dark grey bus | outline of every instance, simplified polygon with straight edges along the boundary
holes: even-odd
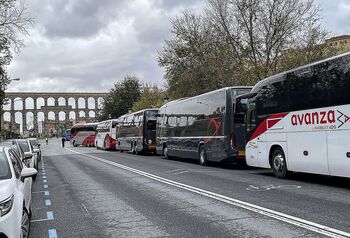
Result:
[[[235,98],[240,95],[245,94],[250,92],[252,87],[248,86],[242,86],[238,87],[228,87],[193,97],[181,99],[167,103],[159,109],[157,120],[157,153],[165,156],[165,158],[176,157],[198,159],[201,165],[205,165],[210,161],[216,162],[227,161],[244,162],[245,133],[244,122],[235,123],[234,118]]]
[[[121,151],[130,151],[135,154],[146,152],[155,152],[156,148],[156,116],[159,109],[147,109],[132,113],[124,115],[118,118],[117,131],[117,141],[118,145],[117,149]]]

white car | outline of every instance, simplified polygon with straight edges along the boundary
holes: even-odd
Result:
[[[27,168],[22,162],[19,156],[12,148],[0,146],[0,237],[26,238],[29,236],[30,226],[30,214],[32,177],[37,174],[37,170],[33,168]]]
[[[25,165],[29,168],[36,168],[34,169],[38,170],[38,157],[39,149],[33,147],[29,141],[30,140],[24,139],[17,139],[12,141],[13,145],[16,145],[20,147],[24,153],[26,159],[27,157],[28,159],[29,160],[24,161]],[[33,178],[34,182],[36,180],[36,176],[34,176]]]

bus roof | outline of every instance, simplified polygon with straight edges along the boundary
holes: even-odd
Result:
[[[330,61],[346,56],[350,55],[350,52],[348,52],[335,56],[322,60],[318,61],[305,65],[288,70],[269,77],[264,79],[260,81],[253,87],[252,92],[263,86],[276,82],[280,81],[281,76],[283,76],[287,74],[310,67],[323,63]]]
[[[80,124],[76,124],[71,128],[79,128],[84,127],[97,126],[98,123],[78,123]]]
[[[212,91],[198,95],[191,97],[186,97],[174,100],[167,103],[162,106],[161,108],[174,104],[191,99],[199,97],[221,91],[225,91],[229,89],[251,89],[254,87],[252,86],[233,86],[231,87],[226,87]]]
[[[157,111],[160,109],[158,108],[146,108],[148,109],[144,109],[134,112],[128,113],[123,115],[118,118],[119,119],[123,117],[139,113],[145,111]]]

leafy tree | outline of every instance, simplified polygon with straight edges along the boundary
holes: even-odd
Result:
[[[226,86],[254,84],[258,81],[269,76],[285,70],[334,55],[336,52],[328,49],[323,43],[328,34],[320,27],[320,8],[315,5],[313,0],[208,0],[207,8],[200,15],[186,11],[180,16],[172,20],[172,28],[173,37],[165,41],[165,45],[159,53],[158,64],[165,68],[165,77],[170,95],[174,98],[194,95]],[[296,52],[301,53],[304,57],[295,57]]]
[[[157,108],[161,107],[164,103],[164,99],[166,96],[166,91],[157,87],[157,86],[150,87],[146,85],[142,90],[141,96],[139,100],[135,102],[132,108],[133,111],[137,111],[148,108]]]
[[[127,75],[122,82],[116,83],[109,93],[106,97],[103,107],[103,111],[98,119],[101,120],[105,120],[109,118],[117,118],[124,114],[128,113],[129,110],[131,110],[134,103],[140,99],[141,92],[141,88],[139,80],[136,76]]]

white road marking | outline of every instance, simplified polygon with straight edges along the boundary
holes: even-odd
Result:
[[[49,196],[49,191],[44,191],[44,195],[47,196]]]
[[[166,171],[166,173],[170,173],[184,170],[182,169],[176,169],[172,170]]]
[[[174,173],[174,175],[176,175],[186,173],[190,171],[184,170],[186,171],[182,171]]]
[[[48,185],[46,184],[44,184],[44,188],[47,189],[48,187]]]
[[[350,238],[350,233],[316,223],[300,218],[286,214],[270,209],[239,200],[205,190],[184,184],[174,181],[152,174],[139,170],[130,167],[111,161],[97,157],[92,155],[86,154],[79,152],[66,148],[67,150],[77,154],[85,156],[122,169],[132,172],[159,182],[183,189],[210,198],[238,207],[260,214],[297,226],[317,233],[331,237],[342,238],[346,237]]]

